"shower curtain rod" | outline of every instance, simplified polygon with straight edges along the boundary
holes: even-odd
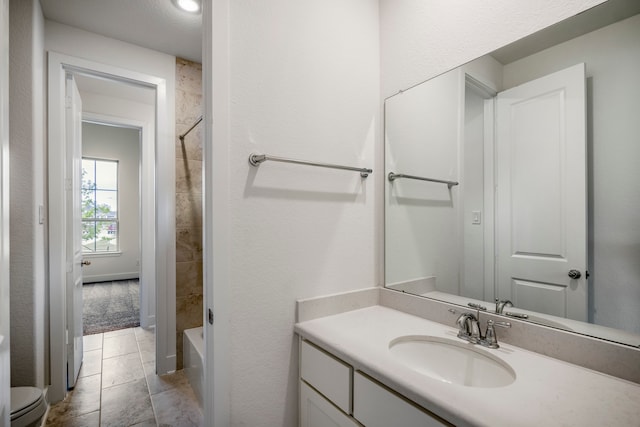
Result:
[[[203,120],[203,116],[201,115],[195,122],[187,131],[180,135],[179,134],[179,138],[183,144],[184,142],[184,138]]]

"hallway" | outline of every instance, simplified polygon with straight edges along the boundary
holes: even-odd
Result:
[[[163,376],[155,376],[155,332],[137,327],[92,335],[84,336],[84,360],[75,389],[63,401],[51,406],[46,425],[47,427],[170,426],[203,426],[203,415],[201,409],[183,371]]]

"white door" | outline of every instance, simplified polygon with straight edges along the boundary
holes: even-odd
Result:
[[[66,161],[65,180],[66,186],[65,190],[66,220],[67,224],[66,231],[66,257],[67,273],[66,277],[67,301],[67,387],[73,389],[81,366],[83,353],[82,292],[82,238],[81,195],[82,127],[82,105],[80,95],[72,74],[67,72],[66,79],[65,121]]]
[[[497,97],[497,188],[498,296],[502,299],[510,299],[517,307],[583,321],[587,321],[587,283],[586,278],[587,248],[586,159],[586,125],[585,64],[579,64],[502,92]]]

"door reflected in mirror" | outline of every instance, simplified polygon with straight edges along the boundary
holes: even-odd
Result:
[[[480,304],[492,312],[636,346],[640,345],[640,224],[636,213],[640,206],[640,142],[640,85],[636,76],[640,65],[640,6],[627,1],[610,1],[580,15],[388,98],[385,102],[385,281],[389,288],[463,305]]]

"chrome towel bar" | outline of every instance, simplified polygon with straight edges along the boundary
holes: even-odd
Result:
[[[451,181],[435,179],[403,174],[396,174],[393,172],[388,173],[388,179],[391,183],[396,179],[402,178],[418,180],[433,182],[438,183],[442,183],[447,185],[449,189],[454,186],[460,185],[458,181]]]
[[[313,162],[273,156],[262,154],[257,154],[253,153],[249,155],[249,163],[253,166],[258,167],[263,161],[272,161],[290,163],[319,167],[353,171],[360,172],[361,178],[366,178],[373,172],[372,169],[346,166],[323,163]]]

